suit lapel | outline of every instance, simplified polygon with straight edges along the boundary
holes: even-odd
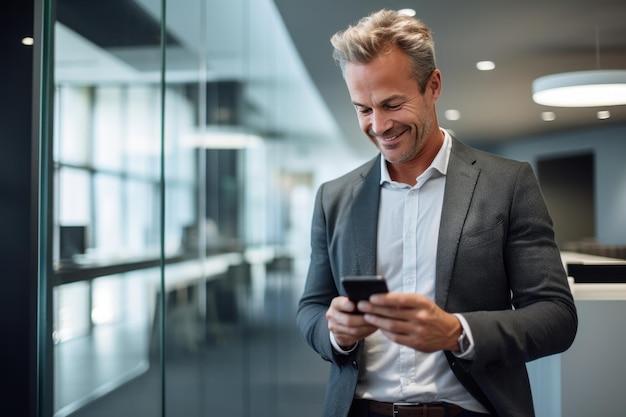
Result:
[[[377,231],[380,191],[380,155],[371,166],[371,169],[362,174],[362,180],[355,183],[351,190],[354,200],[351,213],[353,243],[353,247],[357,251],[355,255],[356,265],[354,264],[355,274],[372,275],[376,273],[376,257]]]
[[[436,302],[440,307],[445,308],[461,233],[470,205],[480,171],[480,169],[475,165],[476,161],[469,148],[465,146],[454,138],[448,165],[437,251],[436,282]]]

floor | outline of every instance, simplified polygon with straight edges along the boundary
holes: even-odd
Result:
[[[101,417],[105,416],[126,417],[206,417],[210,416],[273,417],[289,416],[308,417],[321,416],[328,365],[302,341],[296,331],[295,320],[295,309],[301,286],[292,275],[282,272],[268,274],[262,278],[262,295],[245,293],[243,310],[221,321],[218,330],[199,343],[166,343],[164,368],[161,364],[160,351],[152,355],[145,355],[147,346],[134,346],[130,343],[123,349],[102,349],[112,340],[134,340],[128,334],[129,328],[110,328],[106,331],[57,347],[57,384],[63,383],[63,398],[57,394],[55,417]],[[170,329],[181,329],[169,322]]]

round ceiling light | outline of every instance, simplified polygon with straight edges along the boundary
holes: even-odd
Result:
[[[626,70],[591,70],[556,74],[540,77],[533,82],[533,100],[537,103],[542,105],[560,107],[588,107],[622,105],[626,104]]]

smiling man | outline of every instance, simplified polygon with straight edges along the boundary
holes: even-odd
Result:
[[[434,43],[429,28],[416,19],[383,9],[332,37],[335,58],[340,65],[362,131],[381,153],[355,170],[319,187],[312,222],[310,267],[297,315],[298,328],[311,347],[332,364],[323,416],[418,416],[467,417],[488,415],[533,417],[534,413],[525,362],[564,351],[573,343],[577,327],[576,311],[554,237],[551,220],[530,164],[505,159],[469,148],[437,125],[436,104],[442,89],[442,76],[435,63]],[[346,297],[340,278],[351,275],[378,275],[385,276],[390,293],[376,294],[356,305]]]
[[[435,103],[441,91],[441,75],[439,70],[433,69],[425,78],[425,85],[422,89],[414,77],[408,56],[397,47],[394,46],[365,63],[346,63],[344,71],[347,85],[356,110],[360,126],[363,131],[378,148],[389,165],[389,169],[392,179],[414,184],[417,178],[430,164],[443,144],[444,134],[438,128],[435,110]]]

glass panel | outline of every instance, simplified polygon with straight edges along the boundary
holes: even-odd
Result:
[[[305,76],[272,0],[181,0],[165,3],[160,0],[88,3],[72,0],[56,0],[54,179],[54,285],[50,292],[54,319],[53,408],[45,417],[110,415],[118,417],[291,416],[294,408],[303,417],[320,415],[327,368],[295,334],[295,311],[308,259],[308,237],[315,176],[307,158],[319,137],[299,136],[292,113],[311,92],[299,81]],[[166,4],[165,20],[160,14]]]
[[[199,115],[204,109],[204,103],[200,101],[204,86],[202,72],[203,43],[201,37],[207,5],[204,1],[192,0],[184,2],[187,7],[181,8],[181,3],[167,1],[168,32],[174,35],[175,41],[168,44],[166,55],[166,84],[164,124],[164,148],[165,208],[163,246],[169,259],[181,254],[183,261],[169,263],[165,269],[164,356],[165,416],[188,416],[221,415],[210,407],[211,401],[207,396],[205,348],[207,344],[205,322],[207,302],[206,298],[204,252],[200,242],[198,197],[199,191],[204,185],[203,178],[198,175],[197,150],[188,142],[197,130]]]
[[[160,308],[161,257],[160,250],[163,233],[161,229],[161,97],[160,8],[148,12],[139,2],[79,2],[71,0],[56,0],[55,83],[56,87],[54,140],[55,200],[55,249],[53,305],[55,327],[53,373],[54,404],[43,416],[88,416],[97,415],[158,417],[163,415],[163,389]],[[182,206],[189,218],[187,203]]]

